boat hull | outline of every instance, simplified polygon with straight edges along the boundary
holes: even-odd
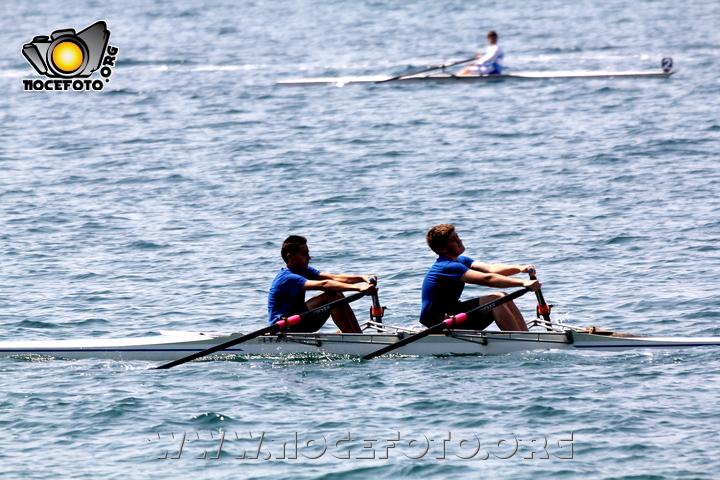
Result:
[[[618,351],[622,350],[710,346],[720,346],[720,337],[660,337],[599,335],[580,331],[552,332],[484,332],[456,330],[448,334],[431,335],[395,350],[392,354],[405,355],[422,355],[469,354],[490,355],[544,349]],[[161,336],[115,339],[0,342],[0,356],[77,359],[97,358],[101,359],[128,360],[170,361],[187,356],[238,337],[240,333],[229,335],[213,335],[189,332],[166,332]],[[265,335],[219,352],[213,355],[278,356],[300,354],[363,356],[405,338],[409,333],[385,333],[335,334],[316,333],[306,334]]]
[[[653,72],[633,71],[615,72],[593,71],[555,71],[553,72],[528,72],[513,74],[509,74],[474,76],[456,76],[445,73],[429,75],[413,75],[388,81],[394,77],[382,76],[328,77],[280,80],[275,83],[282,86],[341,86],[349,84],[374,84],[380,82],[390,84],[398,83],[411,84],[431,82],[440,83],[452,83],[469,84],[494,82],[506,80],[570,79],[607,79],[630,78],[669,78],[674,72],[657,71]]]

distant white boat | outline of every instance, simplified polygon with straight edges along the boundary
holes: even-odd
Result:
[[[546,72],[528,72],[512,74],[508,74],[473,76],[457,76],[446,73],[440,73],[428,75],[415,75],[403,77],[389,81],[394,77],[384,76],[326,77],[282,80],[276,81],[277,85],[290,86],[305,86],[320,85],[341,86],[349,84],[388,83],[399,83],[408,84],[430,82],[468,84],[494,82],[506,80],[568,79],[603,79],[636,78],[669,78],[675,71],[621,71],[617,72],[597,71],[548,71]]]
[[[474,59],[468,59],[444,65],[429,67],[421,71],[393,77],[385,76],[363,76],[327,77],[279,80],[275,84],[286,86],[302,86],[323,85],[342,86],[348,84],[388,83],[404,83],[408,84],[429,82],[450,83],[483,83],[507,80],[567,79],[604,79],[627,78],[668,78],[675,73],[672,69],[673,63],[671,58],[667,57],[662,59],[660,71],[620,71],[616,72],[602,71],[546,71],[500,74],[459,76],[454,75],[445,71],[445,67],[467,62]],[[427,74],[424,72],[441,69],[438,73]]]

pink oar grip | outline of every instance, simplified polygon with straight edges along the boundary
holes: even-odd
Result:
[[[448,328],[450,328],[455,325],[463,322],[468,319],[467,318],[467,314],[465,313],[460,313],[444,320],[443,323],[445,323]]]
[[[299,315],[294,315],[290,317],[289,318],[280,320],[276,323],[279,327],[280,330],[283,330],[287,328],[300,322],[301,318]]]

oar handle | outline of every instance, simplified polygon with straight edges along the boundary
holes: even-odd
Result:
[[[537,311],[538,315],[542,316],[545,321],[550,321],[550,314],[551,306],[547,304],[542,293],[539,288],[535,293],[538,303],[537,307]],[[537,280],[535,274],[536,272],[534,268],[529,268],[528,272],[530,280]]]
[[[382,320],[384,313],[385,308],[380,305],[380,302],[376,287],[376,292],[372,296],[372,306],[371,304],[370,314],[373,320],[378,323],[382,323]],[[377,287],[377,282],[376,278],[372,278],[369,282]]]
[[[505,303],[507,303],[521,296],[531,290],[526,287],[510,294],[467,311],[468,312],[461,313],[448,317],[441,322],[425,330],[364,356],[363,359],[369,360],[402,347],[403,346],[423,338],[431,334],[438,333],[446,329],[452,328],[457,325],[465,321],[470,313],[476,312],[483,313]]]

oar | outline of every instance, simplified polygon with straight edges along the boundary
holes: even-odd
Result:
[[[304,313],[298,315],[294,315],[288,318],[284,318],[269,326],[243,336],[228,341],[182,358],[154,368],[155,369],[168,369],[173,367],[211,354],[228,348],[235,345],[248,341],[265,334],[278,332],[298,323],[304,319],[313,318],[333,309],[357,300],[366,295],[365,292],[359,292],[354,294],[324,305]]]
[[[543,317],[544,321],[550,322],[550,311],[552,306],[547,304],[540,289],[538,289],[535,293],[538,302],[537,309],[537,314]],[[528,272],[530,280],[537,280],[535,274],[535,270],[531,268]],[[546,326],[547,330],[551,330],[550,326]]]
[[[363,359],[368,360],[384,354],[435,333],[439,333],[447,328],[451,328],[467,319],[467,314],[475,312],[483,313],[505,303],[507,303],[521,296],[530,291],[527,287],[507,295],[496,300],[472,309],[464,313],[460,313],[445,319],[440,323],[418,333],[364,356]]]
[[[432,66],[419,71],[414,72],[401,75],[387,79],[375,82],[376,84],[381,83],[387,82],[400,79],[409,76],[415,75],[429,71],[439,69],[444,69],[448,67],[464,63],[469,62],[478,58],[477,56],[471,58],[447,64],[444,64],[436,66]]]

